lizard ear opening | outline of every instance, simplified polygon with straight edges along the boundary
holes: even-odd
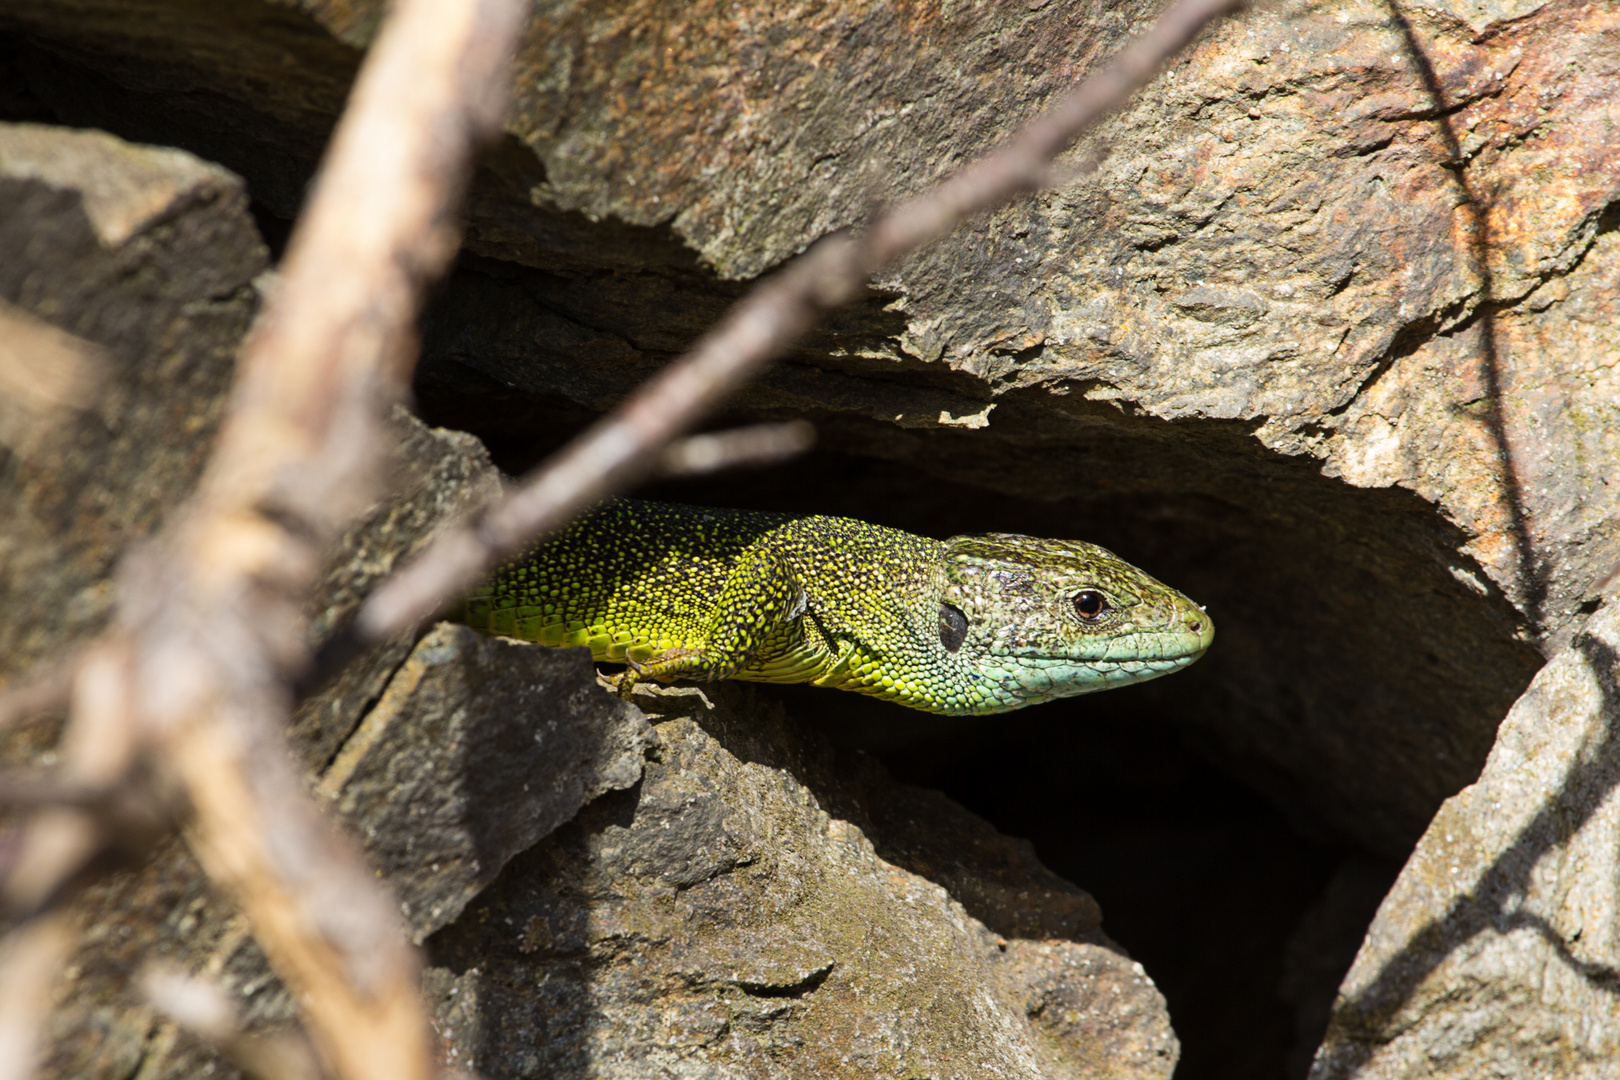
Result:
[[[941,605],[939,612],[939,633],[942,646],[950,653],[958,651],[965,640],[968,624],[965,614],[958,608],[950,604],[946,603]]]

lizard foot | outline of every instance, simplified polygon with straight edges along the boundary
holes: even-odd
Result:
[[[643,665],[634,661],[626,661],[626,670],[615,676],[608,676],[614,693],[623,700],[630,700],[634,688],[645,676],[645,669]]]
[[[689,648],[669,649],[642,662],[626,660],[626,670],[615,678],[615,691],[622,698],[628,699],[635,686],[642,682],[653,681],[666,684],[683,679],[705,680],[723,676],[713,674],[701,651]]]

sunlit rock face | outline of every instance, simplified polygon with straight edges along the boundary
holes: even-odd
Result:
[[[1114,802],[1140,816],[1169,804],[1154,768],[1187,759],[1264,798],[1279,827],[1330,864],[1354,851],[1402,860],[1444,802],[1479,776],[1500,723],[1541,662],[1579,638],[1620,566],[1615,203],[1616,17],[1606,4],[1433,4],[1394,20],[1385,4],[1267,7],[1214,29],[1073,154],[1059,183],[907,259],[731,402],[724,421],[805,415],[818,423],[821,449],[785,469],[650,490],[685,501],[854,516],[936,537],[994,531],[1095,541],[1206,604],[1222,635],[1198,666],[1154,685],[1052,705],[1006,729],[920,728],[787,695],[796,716],[879,743],[887,759],[981,807],[1001,780],[969,765],[1011,747],[1007,775],[1045,778],[1004,804],[1045,856],[1114,826],[1063,815],[1117,763],[1142,785]],[[839,4],[800,9],[539,4],[516,73],[506,141],[485,155],[469,203],[466,258],[426,318],[418,409],[484,439],[502,467],[519,468],[603,411],[697,335],[755,278],[881,200],[915,191],[992,145],[1148,22],[1154,6]],[[3,245],[54,230],[51,260],[0,260],[0,298],[183,392],[175,409],[90,415],[50,452],[81,456],[49,483],[7,458],[28,514],[4,514],[5,559],[65,567],[4,598],[0,657],[33,659],[99,623],[110,595],[104,570],[127,538],[150,530],[199,467],[265,257],[240,203],[248,197],[274,247],[296,209],[382,5],[19,0],[0,13],[0,117],[104,130],[195,155],[172,215],[108,233],[74,190],[5,171]],[[1328,869],[1263,874],[1219,858],[1208,877],[1294,907],[1251,905],[1203,937],[1253,942],[1246,960],[1177,969],[1186,941],[1161,952],[1189,1078],[1201,1075],[1199,1030],[1291,1031],[1294,1020],[1259,975],[1298,927],[1339,911],[1331,939],[1355,938],[1370,911],[1335,903]],[[344,705],[302,714],[297,735],[312,765],[331,760],[404,657],[403,647],[346,677]],[[1497,953],[1504,987],[1550,951],[1590,975],[1592,933],[1551,917],[1535,948]],[[1412,1016],[1363,993],[1333,1029],[1346,1062]],[[1149,850],[1194,854],[1193,812],[1130,835],[1131,879],[1149,874]],[[39,286],[95,282],[107,327]],[[1592,1002],[1574,990],[1544,1006],[1553,1043]],[[1086,724],[1142,735],[1144,753],[1113,756]],[[1577,879],[1579,859],[1537,863],[1549,889]],[[1398,919],[1445,914],[1406,883]],[[1596,788],[1553,805],[1599,819]],[[1063,868],[1096,892],[1106,859]],[[1462,800],[1445,811],[1482,827],[1486,802]],[[1450,996],[1412,996],[1443,1027]],[[473,482],[471,465],[409,505]],[[345,594],[316,615],[324,628],[354,601]],[[65,528],[83,545],[55,564]],[[1183,1008],[1169,986],[1205,987]]]

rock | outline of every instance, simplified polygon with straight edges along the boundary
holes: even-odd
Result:
[[[1481,778],[1444,804],[1378,911],[1336,1001],[1328,1033],[1310,1073],[1312,1080],[1340,1078],[1526,1076],[1595,1077],[1611,1075],[1620,1052],[1620,1005],[1613,990],[1620,963],[1620,875],[1615,874],[1616,835],[1620,828],[1620,759],[1615,746],[1620,720],[1620,601],[1610,599],[1579,631],[1508,714]]]
[[[696,501],[853,514],[931,534],[1008,529],[1099,540],[1210,605],[1222,637],[1199,667],[1117,705],[1053,704],[1042,723],[1169,716],[1202,754],[1270,799],[1303,834],[1400,860],[1445,800],[1479,776],[1499,722],[1543,660],[1571,642],[1620,567],[1620,489],[1615,486],[1617,305],[1616,13],[1598,0],[1453,0],[1400,10],[1356,0],[1327,9],[1300,4],[1254,9],[1210,32],[1068,160],[1107,147],[1101,163],[906,260],[737,398],[723,422],[798,415],[818,421],[822,451],[766,476],[664,486],[662,493]],[[1158,5],[1006,5],[987,11],[869,4],[694,9],[540,5],[519,60],[507,140],[485,157],[469,199],[468,256],[428,321],[418,387],[424,413],[485,435],[503,464],[523,465],[611,404],[710,323],[749,281],[883,198],[910,193],[991,145],[1148,22]],[[179,145],[240,170],[269,215],[294,212],[381,3],[15,0],[0,15],[0,109]],[[356,669],[299,720],[309,762],[325,763],[404,656],[404,644]],[[76,584],[77,606],[45,603],[45,617],[93,627],[101,593]],[[953,884],[964,904],[994,924],[996,896]],[[795,709],[812,721],[851,710],[826,694]],[[1085,921],[1073,898],[1031,919]],[[1341,924],[1297,940],[1341,941]]]
[[[449,626],[414,649],[409,639],[374,649],[301,707],[291,730],[292,748],[315,770],[377,861],[397,869],[414,924],[425,931],[452,914],[516,852],[565,819],[600,791],[635,782],[648,732],[644,719],[597,690],[585,658],[528,649],[515,658],[497,642]],[[51,1019],[52,1048],[42,1075],[80,1078],[126,1076],[145,1068],[151,1076],[187,1076],[224,1067],[212,1051],[155,1018],[132,987],[140,965],[162,955],[219,975],[243,1000],[244,1014],[258,1027],[291,1023],[295,1011],[236,913],[209,893],[199,867],[175,840],[138,871],[115,874],[76,902],[76,915],[87,930]],[[431,430],[401,412],[393,419],[392,498],[383,500],[350,529],[336,546],[310,610],[317,639],[353,610],[364,589],[445,522],[489,495],[500,481],[475,438]],[[537,695],[544,695],[542,719],[535,721]],[[500,813],[492,812],[487,799],[501,799]]]
[[[154,531],[195,482],[218,423],[238,343],[259,303],[253,281],[267,263],[240,178],[182,151],[129,144],[104,133],[0,122],[0,391],[7,403],[0,411],[0,677],[14,675],[102,628],[111,606],[111,567],[128,546]],[[128,1076],[141,1060],[153,1020],[128,989],[132,970],[151,956],[187,947],[206,949],[224,933],[225,921],[208,903],[201,877],[178,843],[170,843],[143,873],[118,875],[91,888],[77,908],[86,931],[50,1023],[51,1071],[64,1076]],[[11,762],[49,754],[56,727],[47,721],[6,732],[5,755]]]
[[[1612,266],[1606,213],[1620,176],[1603,148],[1614,108],[1613,15],[1600,3],[1429,6],[1399,22],[1382,5],[1361,1],[1326,13],[1304,5],[1252,10],[1212,31],[1095,136],[1103,162],[908,259],[736,400],[735,419],[804,414],[822,421],[824,453],[812,475],[849,473],[848,455],[912,481],[900,498],[865,476],[792,486],[798,508],[874,516],[931,533],[1009,528],[983,493],[1010,498],[1034,524],[1112,545],[1210,605],[1224,636],[1184,714],[1221,761],[1276,801],[1304,829],[1401,857],[1442,800],[1478,774],[1498,721],[1542,660],[1534,646],[1557,647],[1620,558],[1617,500],[1583,495],[1605,474],[1611,395],[1602,370],[1570,377],[1556,328],[1573,317],[1599,338],[1613,325],[1601,283],[1561,299],[1561,281]],[[432,320],[419,385],[429,415],[476,429],[519,463],[609,405],[712,321],[748,280],[885,197],[911,193],[1005,135],[1147,22],[1157,6],[1018,5],[970,16],[861,5],[759,11],[742,21],[642,4],[632,16],[567,5],[537,8],[519,65],[507,142],[485,157],[469,210],[469,260]],[[32,108],[201,151],[244,172],[265,207],[290,215],[380,6],[313,2],[296,11],[246,0],[186,12],[183,44],[166,38],[141,11],[97,7],[92,35],[78,0],[27,0],[4,14]],[[703,498],[769,503],[785,486],[719,482]]]
[[[488,885],[511,858],[574,817],[580,808],[605,792],[629,787],[641,777],[643,752],[653,744],[651,730],[637,710],[598,690],[588,650],[551,651],[482,636],[467,627],[441,623],[419,642],[322,776],[320,790],[360,835],[370,862],[387,876],[398,893],[416,942],[457,918],[468,901]]]
[[[598,800],[570,824],[523,856],[453,924],[428,941],[438,967],[431,976],[452,1061],[492,1077],[774,1076],[1169,1077],[1178,1053],[1162,1000],[1146,975],[1096,929],[1095,903],[1026,858],[1005,858],[1018,849],[945,800],[910,800],[867,767],[840,761],[751,690],[721,686],[637,696],[658,714],[659,751],[635,790]],[[1046,940],[1007,939],[974,918],[952,896],[968,882],[978,897],[1025,889],[1035,910],[1065,905],[1080,915]],[[915,820],[901,866],[883,859],[884,804],[909,801]],[[978,846],[952,842],[977,833]]]
[[[445,523],[455,520],[498,493],[501,481],[478,440],[462,433],[430,428],[397,407],[387,427],[394,443],[388,463],[389,494],[352,526],[329,553],[321,580],[307,609],[311,646],[316,648],[354,613],[371,588]],[[330,684],[302,702],[294,718],[291,743],[311,770],[326,767],[411,649],[412,641],[404,639],[381,645],[343,667]]]
[[[513,857],[556,829],[597,796],[638,782],[645,752],[657,742],[644,716],[599,687],[588,654],[581,650],[555,651],[484,637],[465,627],[440,624],[411,650],[319,780],[317,789],[358,837],[368,857],[398,893],[411,933],[418,942],[454,919]],[[182,950],[191,965],[218,972],[251,1025],[261,1031],[293,1024],[297,1011],[238,916],[231,916],[223,932]],[[167,1030],[139,1060],[143,1075],[178,1079],[219,1064],[210,1049]],[[168,881],[195,881],[199,871],[189,859],[175,853],[159,867]],[[48,1075],[105,1077],[77,1060],[50,1070]],[[150,1020],[137,1008],[117,1026],[120,1032]],[[125,897],[115,910],[124,917],[141,897]],[[172,921],[173,913],[149,907],[144,914]],[[204,909],[217,923],[221,906],[216,900]],[[164,935],[145,928],[141,938],[163,940]],[[71,1029],[62,1041],[73,1046]]]
[[[237,344],[259,304],[251,281],[266,267],[267,254],[247,212],[247,196],[240,178],[176,149],[135,146],[105,134],[25,124],[0,124],[0,318],[4,318],[3,391],[12,410],[30,397],[56,402],[33,434],[0,452],[0,677],[17,673],[100,628],[110,609],[109,569],[127,544],[152,532],[195,482],[218,423]]]

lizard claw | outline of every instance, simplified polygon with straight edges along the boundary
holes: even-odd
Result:
[[[629,700],[636,684],[640,682],[643,676],[645,669],[641,663],[627,659],[625,671],[612,678],[615,692],[621,699]]]

